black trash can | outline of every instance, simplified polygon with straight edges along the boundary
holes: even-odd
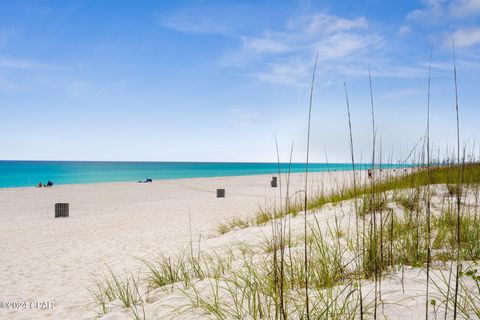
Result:
[[[224,198],[225,196],[225,189],[217,189],[216,192],[217,198]]]
[[[277,177],[275,176],[273,177],[272,178],[271,183],[271,187],[274,188],[278,187],[277,186]]]
[[[56,203],[55,206],[55,218],[64,217],[69,217],[69,203]]]

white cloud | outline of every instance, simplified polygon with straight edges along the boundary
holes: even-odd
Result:
[[[19,90],[24,89],[24,85],[19,83],[19,79],[25,78],[17,76],[19,75],[25,75],[30,76],[33,72],[37,73],[45,70],[52,69],[54,67],[34,61],[30,60],[12,58],[8,57],[4,57],[0,56],[0,91],[7,92],[11,92]]]
[[[163,27],[180,32],[189,33],[223,34],[227,33],[229,29],[227,24],[224,23],[222,19],[217,18],[215,14],[204,14],[203,11],[186,10],[172,13],[168,15],[158,15],[157,17],[158,21]]]
[[[446,13],[445,0],[424,0],[425,7],[421,9],[417,9],[407,14],[406,20],[409,20],[429,24],[435,23],[443,19]]]
[[[247,12],[241,4],[236,5],[232,4],[226,7],[209,5],[199,2],[191,6],[168,12],[160,12],[156,14],[156,19],[159,24],[166,28],[180,32],[186,33],[213,34],[231,36],[235,35],[235,30],[242,27],[245,22],[249,18],[242,16]]]
[[[238,17],[238,12],[217,12],[213,9],[204,8],[200,10],[186,10],[158,16],[159,23],[167,28],[186,33],[199,33],[220,34],[240,39],[240,47],[228,50],[219,61],[225,66],[245,69],[245,74],[261,81],[286,85],[301,86],[308,84],[314,55],[317,51],[319,55],[319,63],[325,63],[325,68],[334,69],[334,64],[348,62],[364,55],[367,48],[375,48],[383,42],[382,37],[370,31],[367,19],[362,16],[350,18],[346,18],[323,12],[307,15],[293,16],[286,19],[283,27],[275,30],[260,30],[255,34],[239,34],[233,30],[243,28],[235,28],[238,19],[225,19],[226,16]]]
[[[362,16],[347,18],[323,12],[314,14],[288,17],[282,27],[266,31],[262,30],[252,34],[230,34],[225,30],[235,30],[212,22],[215,14],[210,19],[205,15],[192,20],[190,15],[184,19],[178,15],[172,20],[163,19],[161,23],[182,32],[220,33],[240,39],[239,47],[230,49],[220,60],[223,65],[242,69],[246,75],[263,82],[300,87],[309,86],[315,52],[319,53],[319,71],[326,76],[325,83],[334,77],[357,76],[365,76],[368,65],[371,61],[375,61],[376,70],[372,70],[374,75],[379,77],[412,78],[425,76],[425,69],[417,66],[390,65],[383,49],[385,40],[382,35],[370,29],[368,20]],[[447,2],[443,0],[424,0],[425,8],[412,13],[409,19],[418,19],[422,18],[431,20],[431,14],[438,18],[445,15]],[[412,32],[411,21],[399,27],[398,35],[404,35]],[[188,22],[195,21],[195,25]]]
[[[244,48],[247,50],[251,50],[260,53],[281,53],[289,51],[290,49],[288,45],[277,39],[273,39],[268,36],[263,38],[253,38],[243,37],[244,43]]]
[[[408,25],[402,25],[399,29],[398,34],[401,36],[408,34],[412,32],[412,27]]]
[[[223,33],[225,30],[221,28],[217,25],[208,21],[195,22],[186,20],[182,20],[181,18],[173,17],[167,17],[169,18],[164,18],[160,20],[161,25],[169,29],[185,33]]]
[[[363,36],[343,32],[337,33],[302,47],[294,54],[289,58],[266,64],[266,68],[253,74],[256,79],[271,83],[301,87],[308,86],[310,81],[313,65],[315,52],[318,52],[319,58],[319,69],[322,74],[328,74],[332,72],[335,74],[350,75],[354,75],[355,72],[350,72],[352,67],[357,64],[367,65],[365,56],[369,50],[367,49],[376,47],[382,44],[382,38],[377,36]]]
[[[452,16],[457,17],[463,17],[472,15],[480,13],[480,0],[455,0],[450,3],[449,8],[449,12]]]
[[[268,64],[268,68],[266,70],[254,73],[252,76],[257,79],[262,81],[276,84],[296,86],[300,87],[305,85],[305,80],[311,71],[307,66],[306,62],[292,59],[287,61]],[[310,65],[314,62],[310,61]]]
[[[307,29],[308,33],[319,33],[317,32],[328,34],[356,29],[364,29],[368,28],[368,23],[365,17],[361,17],[354,19],[348,19],[340,18],[336,16],[324,13],[319,13],[312,17]]]
[[[304,16],[288,20],[284,29],[266,32],[261,36],[242,36],[242,46],[237,50],[229,52],[222,61],[226,65],[246,68],[255,66],[256,70],[248,72],[249,75],[260,81],[285,85],[300,86],[308,85],[315,52],[319,53],[319,63],[324,68],[331,70],[335,69],[335,64],[346,63],[364,56],[368,48],[377,48],[383,41],[382,37],[368,30],[368,21],[363,17],[347,19],[324,13],[320,13],[306,17]]]
[[[454,32],[451,36],[446,39],[445,45],[451,45],[451,39],[455,40],[455,43],[456,47],[468,47],[473,46],[480,43],[480,28],[469,28],[467,29],[460,29]]]
[[[337,60],[346,58],[352,55],[358,55],[365,49],[381,42],[381,38],[377,36],[369,36],[347,33],[337,33],[321,40],[313,45],[313,49],[317,48],[320,60]]]
[[[480,14],[480,0],[424,0],[424,7],[420,9],[417,9],[411,12],[406,16],[406,20],[414,21],[426,24],[432,24],[442,22],[451,19],[458,19],[479,14]]]

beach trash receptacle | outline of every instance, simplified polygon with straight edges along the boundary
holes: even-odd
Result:
[[[55,206],[55,218],[64,217],[69,217],[69,203],[56,203]]]
[[[216,192],[217,198],[224,198],[225,196],[225,189],[217,189]]]
[[[271,183],[271,187],[274,188],[278,187],[277,186],[277,177],[275,176],[273,177],[272,178]]]

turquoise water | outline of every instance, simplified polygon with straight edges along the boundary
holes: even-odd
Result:
[[[40,182],[46,183],[49,179],[55,184],[79,184],[105,182],[119,182],[143,180],[149,178],[154,180],[165,179],[194,178],[207,177],[252,175],[265,174],[274,174],[278,172],[278,163],[223,163],[201,162],[97,162],[63,161],[0,161],[0,188],[35,186]],[[324,171],[330,171],[351,170],[351,164],[333,163],[329,164],[319,163],[309,164],[309,171],[315,172]],[[301,172],[305,170],[305,163],[292,163],[290,172]],[[280,167],[282,171],[287,172],[289,163],[281,163]],[[366,169],[370,165],[364,164],[357,164],[357,169]],[[398,165],[384,165],[383,168],[390,168],[399,167]]]

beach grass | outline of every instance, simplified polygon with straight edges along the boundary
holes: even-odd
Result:
[[[434,272],[456,260],[457,247],[462,261],[478,261],[480,257],[480,227],[478,213],[480,164],[465,165],[461,196],[462,211],[460,247],[457,242],[456,217],[455,209],[456,197],[449,187],[450,175],[457,173],[454,165],[430,169],[434,183],[430,186],[433,190],[429,199],[432,200],[430,233],[431,237],[431,258],[428,257],[428,238],[426,212],[426,186],[425,169],[420,169],[411,173],[377,182],[377,196],[373,199],[380,204],[372,204],[371,194],[363,186],[357,198],[346,198],[350,190],[344,189],[342,194],[336,194],[332,199],[345,198],[345,204],[359,202],[358,210],[359,228],[341,229],[333,218],[326,226],[314,213],[308,220],[308,235],[305,242],[302,234],[290,235],[286,225],[287,218],[296,219],[290,215],[280,215],[274,226],[284,225],[285,229],[281,232],[272,232],[271,237],[257,245],[242,244],[241,248],[222,253],[188,252],[177,257],[163,258],[143,262],[146,267],[146,276],[141,279],[129,275],[123,279],[111,272],[103,281],[98,281],[91,291],[100,314],[106,314],[112,301],[118,301],[123,308],[135,310],[144,303],[138,288],[146,288],[150,291],[161,290],[179,290],[185,298],[185,304],[175,310],[176,315],[193,310],[199,310],[217,319],[274,318],[283,312],[286,318],[299,319],[306,310],[301,292],[305,289],[306,278],[309,284],[310,316],[320,319],[358,319],[361,313],[366,317],[373,317],[375,302],[360,295],[359,280],[365,285],[377,277],[402,272],[406,268],[416,268],[425,269],[429,258]],[[479,311],[478,298],[471,290],[472,285],[465,282],[463,278],[479,280],[473,270],[461,270],[457,297],[458,313],[474,315]],[[443,299],[435,298],[435,307],[429,302],[430,310],[452,310],[454,290],[447,292],[439,279],[432,279],[431,286],[445,294]],[[303,251],[303,245],[308,245],[309,260],[305,274]],[[370,224],[374,216],[378,227],[374,231]],[[283,294],[279,294],[280,280]],[[444,280],[448,282],[448,274]]]
[[[450,196],[454,196],[459,192],[461,187],[451,183],[455,180],[456,165],[450,164],[429,167],[429,173],[425,166],[418,166],[414,167],[414,172],[410,173],[405,173],[398,176],[391,175],[380,181],[375,184],[375,193],[380,195],[390,191],[399,191],[407,189],[414,189],[428,185],[447,184]],[[364,185],[353,187],[342,187],[341,190],[332,192],[328,194],[324,193],[311,194],[307,206],[307,210],[314,210],[319,209],[328,204],[334,204],[363,196],[363,205],[359,212],[363,215],[373,210],[379,211],[385,203],[385,199],[371,197],[371,185]],[[279,218],[290,214],[294,216],[303,211],[302,202],[297,200],[292,200],[287,210],[277,210],[273,214],[273,209],[265,208],[258,211],[253,217],[247,218],[243,218],[236,217],[228,222],[219,224],[217,230],[219,234],[224,234],[233,230],[237,230],[253,226],[259,226],[267,224],[274,217]],[[476,184],[480,184],[480,164],[476,163],[470,163],[463,166],[464,184],[469,185]],[[397,201],[400,205],[413,206],[419,201],[418,194],[414,192],[398,198]]]

